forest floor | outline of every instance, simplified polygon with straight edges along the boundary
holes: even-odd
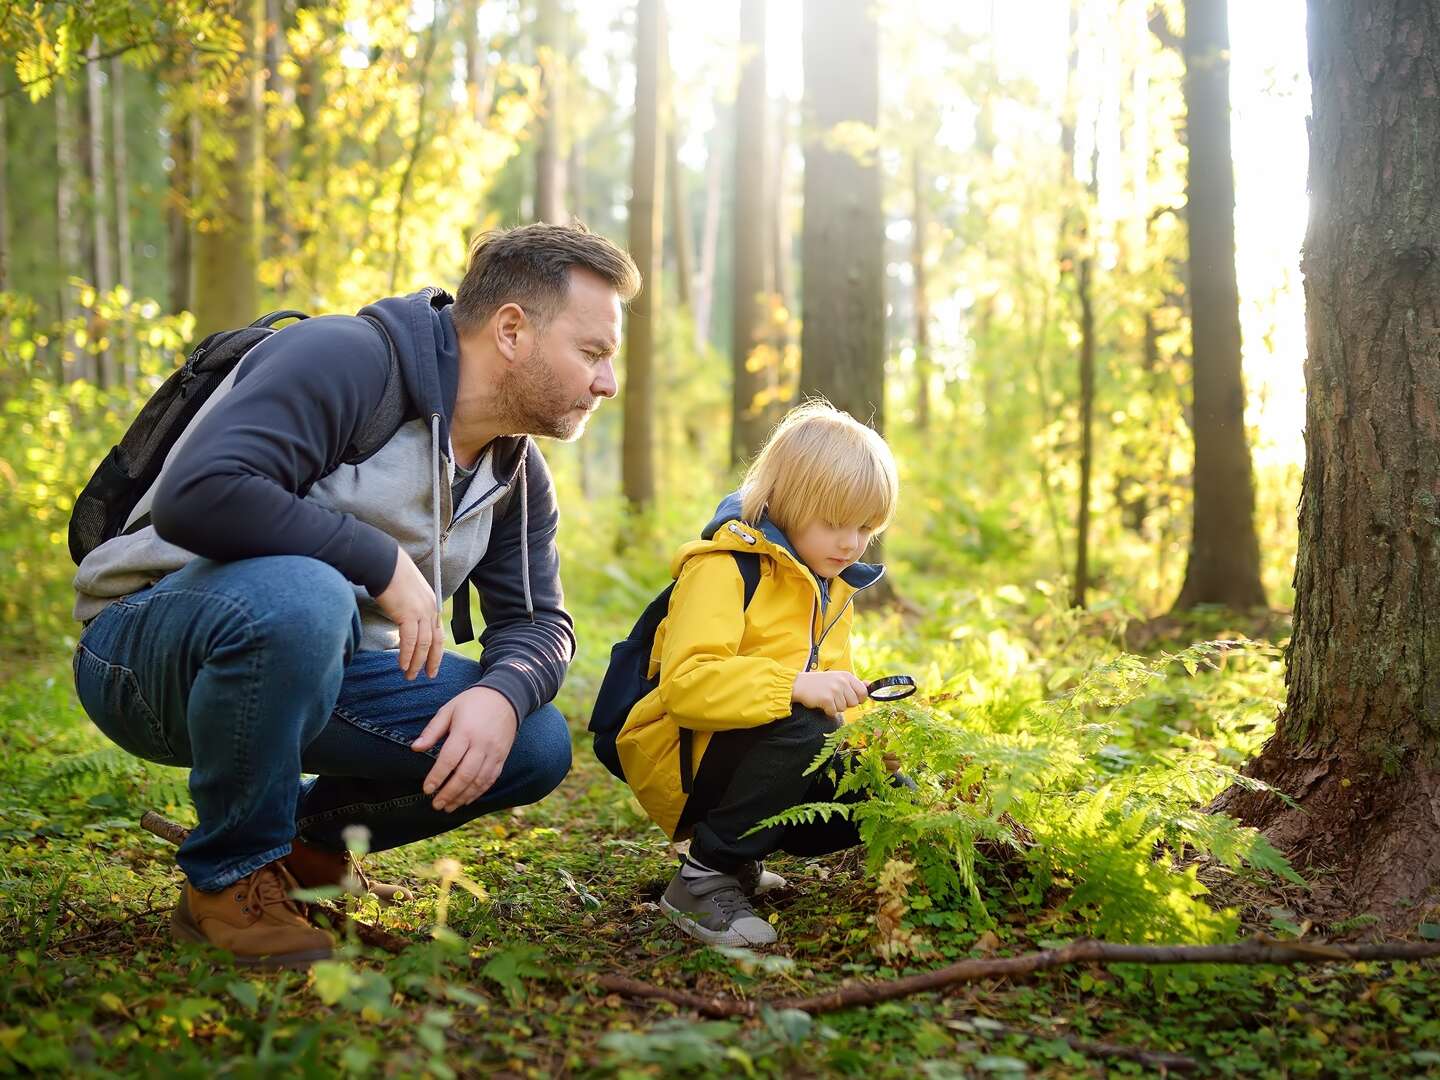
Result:
[[[1440,1073],[1440,968],[1433,964],[1326,964],[1300,970],[1274,967],[1081,968],[1053,971],[1016,982],[993,980],[827,1015],[767,1011],[754,1020],[708,1021],[669,1005],[632,1002],[596,988],[606,972],[691,991],[764,1000],[936,966],[969,955],[1017,955],[1069,936],[1051,920],[1038,929],[1026,904],[997,894],[988,929],[961,918],[928,920],[932,955],[899,968],[878,959],[874,945],[875,892],[856,853],[812,861],[775,859],[790,885],[760,907],[781,929],[780,945],[764,955],[703,949],[669,926],[655,904],[673,866],[666,842],[594,760],[578,724],[574,770],[556,794],[539,805],[480,821],[436,840],[369,858],[372,875],[419,884],[419,900],[389,911],[358,910],[416,943],[398,957],[352,946],[311,973],[262,974],[234,969],[211,951],[171,943],[167,922],[180,880],[170,845],[137,827],[141,812],[153,806],[186,820],[179,771],[137,766],[112,753],[74,703],[64,663],[47,662],[14,673],[0,685],[0,961],[0,1072],[171,1076],[356,1075],[652,1076],[659,1075],[950,1077],[1029,1073],[1036,1076],[1160,1075],[1160,1066],[1113,1056],[1097,1044],[1189,1057],[1200,1076],[1408,1076]],[[489,899],[455,888],[448,906],[448,932],[432,936],[439,890],[431,865],[452,856]]]

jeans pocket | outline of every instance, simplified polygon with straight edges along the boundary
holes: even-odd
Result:
[[[82,645],[77,646],[73,662],[76,692],[82,706],[96,727],[112,741],[131,754],[162,764],[179,764],[180,760],[172,751],[160,721],[143,697],[134,673],[126,667],[109,663]]]

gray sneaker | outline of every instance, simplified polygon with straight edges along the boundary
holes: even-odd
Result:
[[[779,874],[766,870],[763,862],[759,860],[741,864],[735,875],[745,893],[750,897],[757,897],[773,890],[788,886],[788,881]]]
[[[708,874],[686,881],[677,870],[660,902],[661,909],[682,931],[710,945],[733,946],[752,946],[772,944],[778,938],[775,929],[755,913],[737,877],[718,873]]]

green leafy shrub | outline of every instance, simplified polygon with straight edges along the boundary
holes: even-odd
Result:
[[[162,316],[155,301],[131,299],[122,289],[103,296],[77,282],[81,313],[61,325],[39,325],[32,300],[0,292],[0,387],[6,400],[0,412],[0,623],[0,645],[10,655],[37,656],[71,644],[78,627],[70,617],[73,567],[68,555],[67,528],[73,501],[95,468],[148,398],[178,362],[193,327],[190,316]],[[103,390],[87,380],[63,382],[63,373],[80,355],[119,347],[125,342],[135,373],[133,383]]]

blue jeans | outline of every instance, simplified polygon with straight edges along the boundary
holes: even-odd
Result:
[[[481,679],[482,663],[447,652],[436,677],[406,681],[393,652],[356,652],[361,626],[353,589],[337,570],[306,557],[278,556],[226,562],[197,559],[152,586],[113,603],[88,625],[74,654],[76,694],[95,725],[122,749],[151,761],[190,768],[189,786],[199,822],[179,850],[178,862],[196,889],[217,891],[289,852],[296,835],[318,848],[344,851],[341,830],[352,824],[368,827],[374,851],[438,835],[491,811],[537,802],[556,787],[569,770],[571,747],[566,722],[550,704],[521,720],[514,745],[495,784],[475,802],[450,812],[435,810],[420,787],[440,749],[416,752],[408,747],[443,704]],[[319,775],[302,782],[302,771]]]

